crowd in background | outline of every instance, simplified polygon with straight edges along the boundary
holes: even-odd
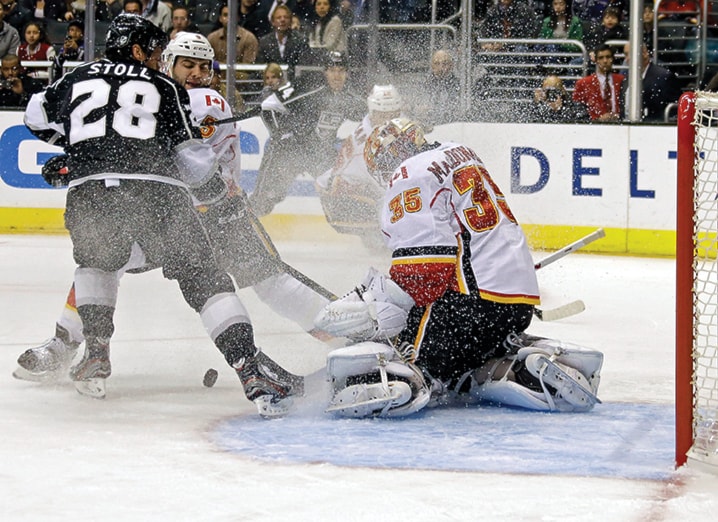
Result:
[[[366,93],[376,81],[367,77],[369,44],[367,32],[353,31],[351,27],[373,21],[383,24],[426,24],[432,21],[431,0],[238,0],[236,64],[278,64],[286,66],[291,81],[297,68],[321,67],[324,54],[334,51],[348,55],[351,85],[360,93]],[[0,56],[3,62],[3,76],[0,85],[0,106],[21,108],[31,94],[43,88],[51,78],[62,74],[65,61],[82,61],[85,0],[0,0]],[[475,0],[473,33],[478,40],[493,40],[477,46],[474,55],[501,49],[503,38],[560,39],[579,42],[590,52],[589,75],[596,75],[596,49],[607,41],[628,39],[629,0]],[[401,34],[392,39],[381,34],[376,57],[390,75],[413,65],[412,87],[405,97],[411,112],[431,125],[463,119],[482,119],[480,111],[467,112],[459,102],[460,83],[456,73],[456,45],[445,41],[439,50],[427,48],[426,32],[412,39]],[[215,48],[217,71],[226,61],[226,38],[229,13],[225,0],[95,0],[95,19],[101,28],[120,12],[137,13],[150,20],[172,37],[179,31],[202,32]],[[610,80],[614,105],[609,118],[596,115],[595,100],[579,99],[575,94],[576,81],[567,82],[559,71],[529,85],[531,107],[520,116],[539,121],[618,121],[624,116],[627,82]],[[695,0],[668,0],[661,2],[657,14],[650,0],[644,8],[644,41],[647,60],[642,72],[645,78],[660,77],[659,84],[644,86],[644,98],[661,109],[643,109],[646,120],[663,121],[665,106],[676,102],[681,90],[696,86],[680,81],[680,72],[667,66],[649,75],[653,51],[653,17],[670,22],[678,20],[686,24],[699,24],[699,2]],[[447,20],[456,27],[461,21],[458,0],[439,0],[436,4],[435,21]],[[494,79],[473,74],[472,105],[480,106],[486,99],[487,83]],[[615,67],[623,62],[623,46],[612,48],[613,70],[598,72],[598,83],[605,85],[605,74],[625,74],[625,70],[616,72]],[[51,70],[22,67],[30,61],[52,61],[55,65]],[[242,82],[238,82],[239,111],[252,96],[242,92]],[[424,57],[416,63],[417,47]],[[237,73],[237,80],[247,79],[247,74]],[[378,6],[378,13],[372,12],[372,6]],[[551,111],[548,103],[560,109]],[[261,83],[261,72],[254,75]]]

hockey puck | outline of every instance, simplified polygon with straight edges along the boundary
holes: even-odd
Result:
[[[218,378],[218,374],[217,370],[211,368],[206,371],[203,380],[203,386],[210,388],[214,386]]]

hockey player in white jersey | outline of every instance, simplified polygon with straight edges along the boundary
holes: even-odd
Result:
[[[227,101],[218,93],[206,87],[211,82],[214,51],[204,36],[192,33],[179,33],[168,45],[163,54],[163,71],[188,90],[194,122],[200,129],[202,137],[210,144],[219,159],[229,190],[229,203],[222,206],[220,216],[215,208],[200,207],[201,216],[221,265],[233,276],[240,287],[252,286],[260,298],[281,314],[293,320],[309,331],[314,331],[313,318],[316,312],[329,301],[282,271],[256,227],[262,227],[247,210],[245,197],[239,187],[240,165],[239,127],[236,123],[212,125],[217,121],[232,117]],[[42,345],[25,351],[18,359],[19,366],[13,375],[18,378],[35,381],[53,380],[64,374],[74,358],[78,346],[83,342],[82,323],[77,313],[73,285],[68,296],[64,309],[57,323],[55,336]],[[274,388],[291,387],[301,389],[301,378],[289,374],[260,352],[260,360],[286,383],[273,382]],[[146,265],[142,251],[136,245],[129,263],[117,274],[118,278],[126,271],[139,271],[154,268]],[[269,375],[249,376],[242,380],[248,398],[252,399],[263,385],[260,378],[272,379]],[[62,169],[52,166],[62,160],[54,160],[44,171],[45,178],[63,177]],[[302,306],[291,306],[300,301]]]
[[[332,351],[328,358],[328,372],[334,388],[330,410],[349,416],[403,416],[419,410],[430,403],[487,401],[549,411],[584,411],[594,407],[603,354],[550,340],[531,338],[524,333],[530,324],[534,307],[539,304],[539,291],[533,262],[525,238],[504,196],[477,155],[471,148],[457,143],[427,143],[420,125],[407,119],[395,119],[375,129],[366,142],[365,158],[370,171],[387,187],[382,206],[381,227],[393,256],[389,278],[372,270],[356,291],[326,306],[314,322],[322,329],[360,341],[357,345]]]
[[[367,99],[368,112],[351,135],[344,139],[333,167],[317,178],[316,185],[327,221],[339,233],[357,235],[370,247],[383,246],[379,224],[379,206],[385,190],[369,173],[364,158],[364,148],[367,138],[376,127],[392,119],[401,116],[403,102],[396,87],[392,85],[375,85]]]

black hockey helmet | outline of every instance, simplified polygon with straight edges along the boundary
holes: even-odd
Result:
[[[345,55],[340,52],[336,51],[328,52],[324,58],[324,68],[327,69],[331,67],[340,67],[347,68],[348,64]]]
[[[167,35],[158,27],[148,20],[136,14],[120,13],[111,22],[107,33],[105,54],[111,61],[126,62],[136,61],[132,55],[132,46],[136,44],[149,56],[156,48],[165,46],[168,40]]]

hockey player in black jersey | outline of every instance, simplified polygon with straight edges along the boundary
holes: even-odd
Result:
[[[213,341],[239,375],[247,395],[266,416],[285,409],[283,403],[302,390],[301,379],[272,386],[259,385],[265,366],[276,368],[276,364],[256,348],[247,313],[235,293],[231,279],[217,265],[189,197],[208,205],[221,205],[227,192],[210,145],[203,143],[189,119],[190,99],[185,89],[156,70],[166,36],[150,22],[136,15],[122,14],[113,20],[107,35],[106,59],[80,66],[31,100],[24,122],[36,136],[63,145],[67,154],[69,181],[65,219],[73,244],[73,255],[78,266],[75,276],[77,308],[83,323],[86,345],[83,359],[69,372],[79,392],[96,397],[105,396],[105,379],[110,376],[109,340],[114,330],[113,319],[118,284],[116,273],[129,259],[135,243],[139,245],[149,264],[162,267],[165,277],[177,280],[187,303],[199,313]]]

